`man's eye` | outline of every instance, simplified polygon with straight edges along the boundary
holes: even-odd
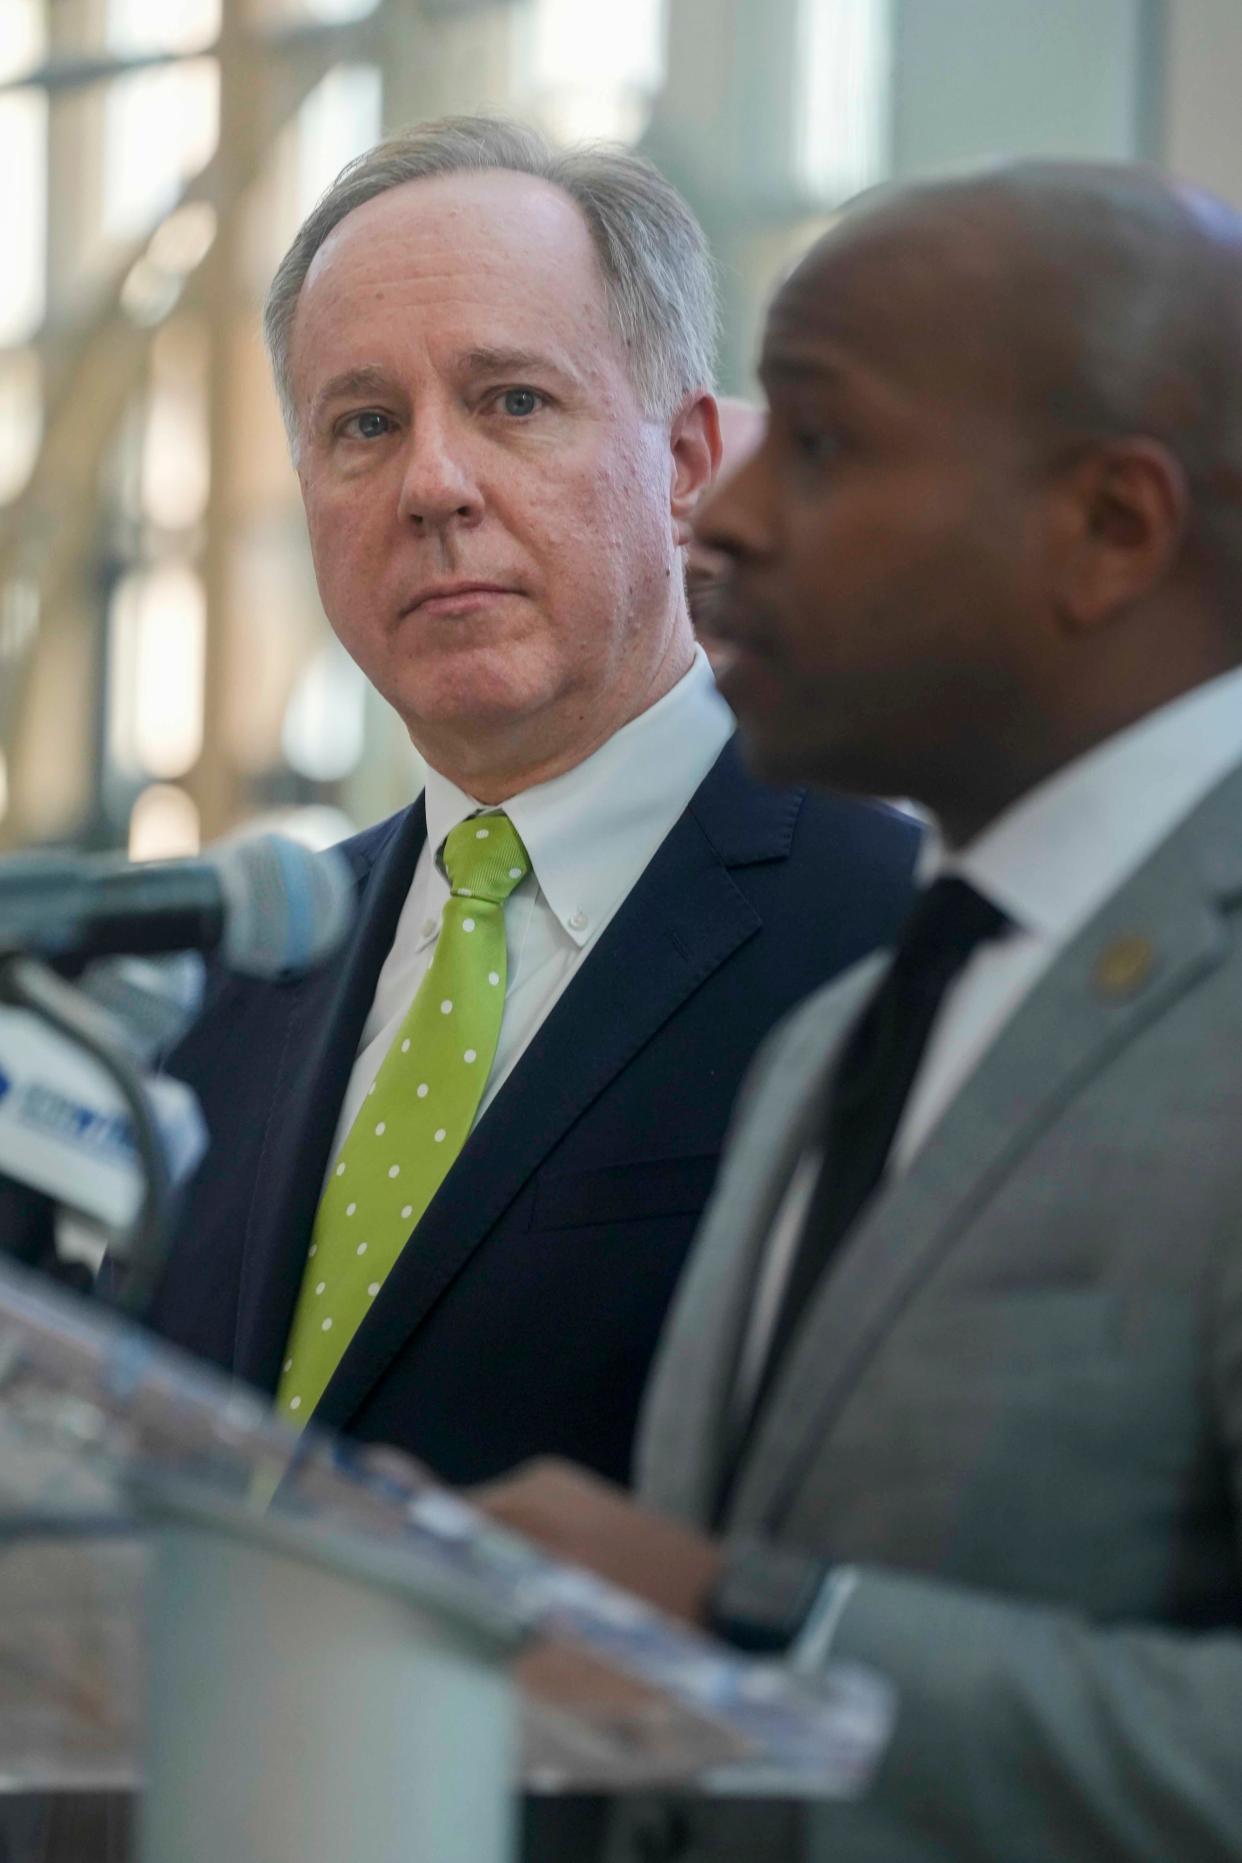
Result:
[[[535,391],[528,388],[517,387],[506,390],[501,398],[501,404],[506,414],[519,419],[527,417],[537,411],[544,399]]]
[[[352,439],[372,440],[382,437],[391,430],[392,424],[388,416],[377,410],[365,410],[347,417],[339,429],[341,436]]]
[[[835,435],[822,429],[803,428],[793,430],[792,437],[794,448],[802,461],[811,464],[820,464],[829,462],[838,450],[838,443]]]

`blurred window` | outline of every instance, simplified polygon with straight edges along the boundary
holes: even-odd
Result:
[[[367,16],[375,10],[378,0],[300,0],[300,4],[293,9],[314,20],[325,23],[345,22]]]
[[[169,68],[138,72],[115,80],[108,87],[105,109],[103,220],[106,232],[121,238],[146,231],[173,205],[185,181],[205,166],[217,145],[219,72],[214,59],[188,59]]]
[[[23,343],[36,332],[45,314],[46,230],[47,100],[43,91],[22,91],[0,97],[0,222],[4,230],[4,261],[0,268],[0,348]]]
[[[45,51],[46,39],[43,0],[3,0],[0,10],[0,81],[19,76],[33,67]]]
[[[201,578],[186,562],[172,561],[124,576],[116,591],[111,608],[109,750],[113,764],[126,774],[169,779],[183,776],[194,764],[202,750],[205,635],[205,598]]]
[[[141,506],[144,517],[164,531],[190,531],[205,515],[210,481],[208,436],[206,331],[196,322],[181,318],[172,321],[156,334],[150,354],[150,383],[141,464]]]
[[[364,676],[335,639],[328,639],[298,678],[286,710],[282,734],[284,755],[291,768],[313,781],[328,783],[342,780],[358,766],[365,748],[365,717],[366,685]]]
[[[155,52],[194,52],[207,48],[218,35],[221,19],[221,0],[108,0],[106,23],[106,40],[109,50],[119,54]]]
[[[535,0],[531,29],[530,84],[535,109],[549,132],[562,141],[602,137],[634,143],[644,130],[654,98],[665,78],[666,0],[627,0],[624,6],[604,7],[577,0]]]
[[[795,101],[797,186],[815,205],[836,204],[885,177],[890,163],[890,107],[892,84],[892,35],[891,0],[800,0],[798,73],[799,87]]]
[[[307,96],[299,111],[297,137],[298,219],[308,214],[318,198],[348,161],[377,142],[381,131],[382,101],[381,75],[375,66],[343,62],[333,67]]]
[[[128,858],[136,861],[191,856],[200,851],[201,831],[198,809],[192,799],[184,790],[170,784],[151,784],[138,795],[131,812],[128,841]]]
[[[292,25],[308,23],[330,24],[343,23],[367,17],[376,10],[379,0],[252,0],[254,15],[268,25]]]

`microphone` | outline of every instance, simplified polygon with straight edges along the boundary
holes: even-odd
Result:
[[[205,858],[132,864],[113,858],[24,852],[0,862],[0,960],[17,953],[53,960],[82,960],[114,954],[138,955],[218,948],[225,963],[239,972],[262,978],[293,976],[315,967],[343,942],[355,910],[354,880],[347,862],[338,852],[317,853],[284,837],[268,834],[227,843]]]
[[[134,1060],[146,1068],[161,1063],[201,1013],[206,987],[206,966],[203,957],[194,950],[161,957],[114,957],[91,961],[76,982],[83,997],[106,1012],[116,1025],[116,1038]]]

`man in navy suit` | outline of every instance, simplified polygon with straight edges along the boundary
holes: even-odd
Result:
[[[352,946],[335,964],[294,984],[262,984],[218,973],[202,1018],[170,1064],[200,1095],[214,1145],[190,1192],[152,1318],[166,1336],[274,1392],[291,1363],[290,1331],[319,1233],[317,1211],[385,1058],[400,1042],[449,918],[444,840],[461,823],[503,809],[531,865],[504,905],[504,1013],[469,1135],[381,1279],[312,1409],[317,1421],[414,1452],[452,1481],[479,1481],[534,1453],[557,1453],[624,1480],[638,1400],[666,1306],[713,1179],[736,1086],[760,1037],[798,999],[892,934],[908,898],[918,831],[891,809],[761,788],[741,770],[728,713],[690,630],[682,565],[691,512],[719,461],[718,409],[709,389],[715,308],[702,232],[678,196],[648,165],[623,154],[552,151],[519,126],[460,118],[402,136],[353,163],[309,217],[279,269],[267,306],[266,330],[304,498],[320,591],[333,628],[406,725],[429,770],[423,798],[348,844],[361,912]]]

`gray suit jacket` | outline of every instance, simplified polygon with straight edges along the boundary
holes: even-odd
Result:
[[[728,1523],[860,1568],[832,1652],[882,1669],[900,1691],[898,1731],[869,1796],[860,1805],[816,1807],[797,1842],[788,1825],[757,1810],[746,1834],[733,1814],[682,1808],[677,1836],[615,1837],[614,1856],[960,1863],[1236,1863],[1242,1851],[1242,773],[1236,769],[1088,925],[1002,1031],[907,1172],[874,1200],[819,1288],[740,1471]],[[872,959],[803,1006],[769,1041],[750,1077],[723,1173],[662,1346],[643,1425],[639,1480],[646,1501],[693,1522],[707,1522],[723,1458],[722,1427],[765,1240],[793,1164],[818,1122],[830,1057],[883,967]]]

